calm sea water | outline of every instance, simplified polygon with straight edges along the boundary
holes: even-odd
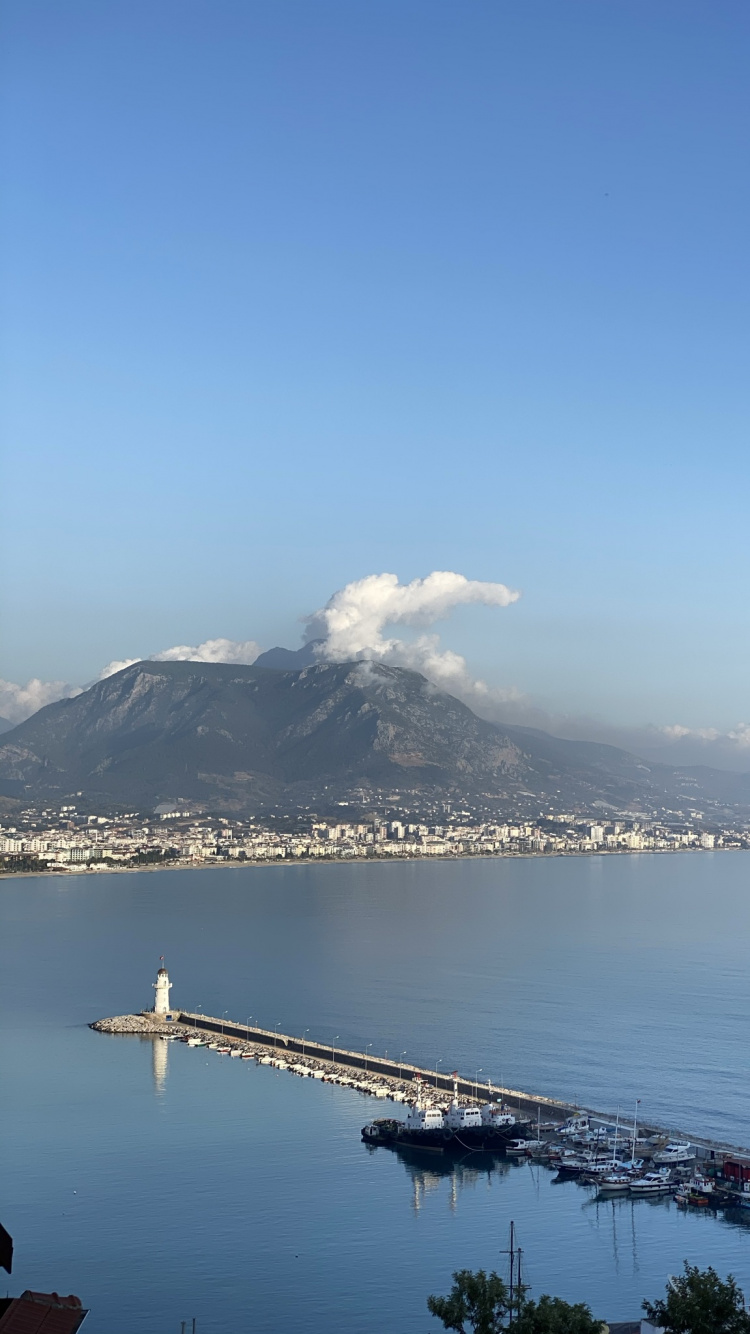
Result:
[[[167,955],[175,1004],[321,1038],[496,1080],[630,1114],[636,1096],[647,1119],[748,1144],[750,856],[721,854],[191,871],[0,882],[3,1108],[3,1221],[16,1238],[17,1264],[9,1286],[76,1291],[90,1307],[88,1334],[175,1331],[195,1315],[200,1334],[294,1328],[302,1333],[435,1330],[424,1297],[448,1289],[454,1268],[503,1267],[510,1218],[516,1221],[532,1288],[588,1302],[603,1319],[637,1317],[643,1296],[655,1297],[684,1258],[732,1271],[750,1293],[750,1230],[742,1220],[682,1213],[670,1202],[620,1200],[599,1205],[575,1183],[556,1185],[547,1170],[468,1159],[450,1170],[361,1145],[358,1129],[376,1108],[360,1095],[182,1046],[95,1034],[85,1026],[92,1018],[147,1007],[159,954]]]

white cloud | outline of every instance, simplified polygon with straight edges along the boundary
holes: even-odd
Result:
[[[678,724],[664,726],[657,729],[669,742],[681,742],[685,741],[711,743],[717,742],[728,745],[734,745],[741,750],[750,750],[750,724],[740,723],[733,728],[725,732],[712,728],[691,728]]]
[[[33,678],[23,685],[0,679],[0,715],[16,725],[45,705],[62,698],[69,698],[81,693],[81,687],[58,681],[46,682]]]
[[[472,706],[501,704],[517,697],[518,692],[491,687],[473,678],[463,657],[453,651],[441,648],[438,634],[424,634],[409,640],[385,635],[386,627],[397,625],[417,628],[431,625],[449,616],[457,606],[471,604],[505,607],[518,600],[520,594],[499,583],[471,580],[460,574],[447,571],[437,571],[403,586],[396,575],[387,573],[372,575],[351,583],[334,593],[325,605],[308,618],[307,641],[320,641],[317,650],[321,660],[338,661],[375,660],[419,671],[439,687],[459,696]]]
[[[230,663],[251,665],[262,651],[260,646],[254,641],[235,642],[225,638],[218,638],[205,641],[197,646],[178,645],[149,656],[149,661],[193,661],[209,663]],[[102,680],[142,659],[114,660],[103,669],[98,679]]]
[[[0,679],[0,715],[16,725],[44,706],[63,698],[73,698],[87,688],[60,682],[43,682],[35,678],[23,686]],[[243,664],[252,664],[261,652],[260,646],[253,641],[235,642],[224,637],[205,641],[197,646],[178,645],[151,655],[150,661],[188,661]],[[143,659],[133,658],[112,661],[102,670],[97,679],[102,680]]]

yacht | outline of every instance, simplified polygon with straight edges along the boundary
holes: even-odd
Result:
[[[631,1181],[629,1188],[629,1193],[636,1196],[655,1196],[673,1193],[675,1186],[671,1179],[669,1168],[663,1168],[659,1171],[648,1173]]]
[[[696,1156],[691,1144],[686,1141],[672,1141],[661,1150],[653,1155],[654,1164],[671,1166],[687,1164],[694,1162]]]

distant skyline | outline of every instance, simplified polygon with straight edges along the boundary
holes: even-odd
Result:
[[[101,7],[92,0],[9,0],[2,14],[3,342],[2,678],[85,684],[110,663],[215,640],[298,647],[309,617],[347,584],[392,572],[403,586],[439,570],[521,594],[508,606],[461,603],[429,630],[493,691],[519,699],[528,719],[582,719],[590,736],[653,725],[732,731],[750,720],[748,689],[748,174],[750,15],[746,5],[634,0],[509,3],[325,3],[178,0]],[[423,630],[408,625],[395,635],[409,642]]]

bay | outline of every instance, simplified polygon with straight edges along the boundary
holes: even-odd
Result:
[[[455,1267],[504,1267],[509,1220],[516,1219],[533,1289],[589,1302],[602,1318],[636,1318],[643,1296],[656,1296],[684,1259],[732,1270],[750,1291],[750,1233],[741,1219],[685,1214],[669,1201],[594,1202],[585,1190],[527,1166],[465,1162],[448,1171],[361,1145],[358,1128],[376,1112],[363,1096],[184,1047],[92,1033],[89,1020],[148,1007],[158,956],[167,955],[175,1004],[368,1050],[574,1100],[630,1116],[637,1097],[645,1119],[747,1145],[750,857],[725,853],[224,869],[9,879],[0,884],[4,1221],[17,1240],[17,1263],[11,1286],[77,1291],[92,1309],[87,1331],[176,1330],[195,1315],[200,1333],[292,1327],[304,1331],[438,1328],[425,1309],[426,1293],[447,1290]]]

